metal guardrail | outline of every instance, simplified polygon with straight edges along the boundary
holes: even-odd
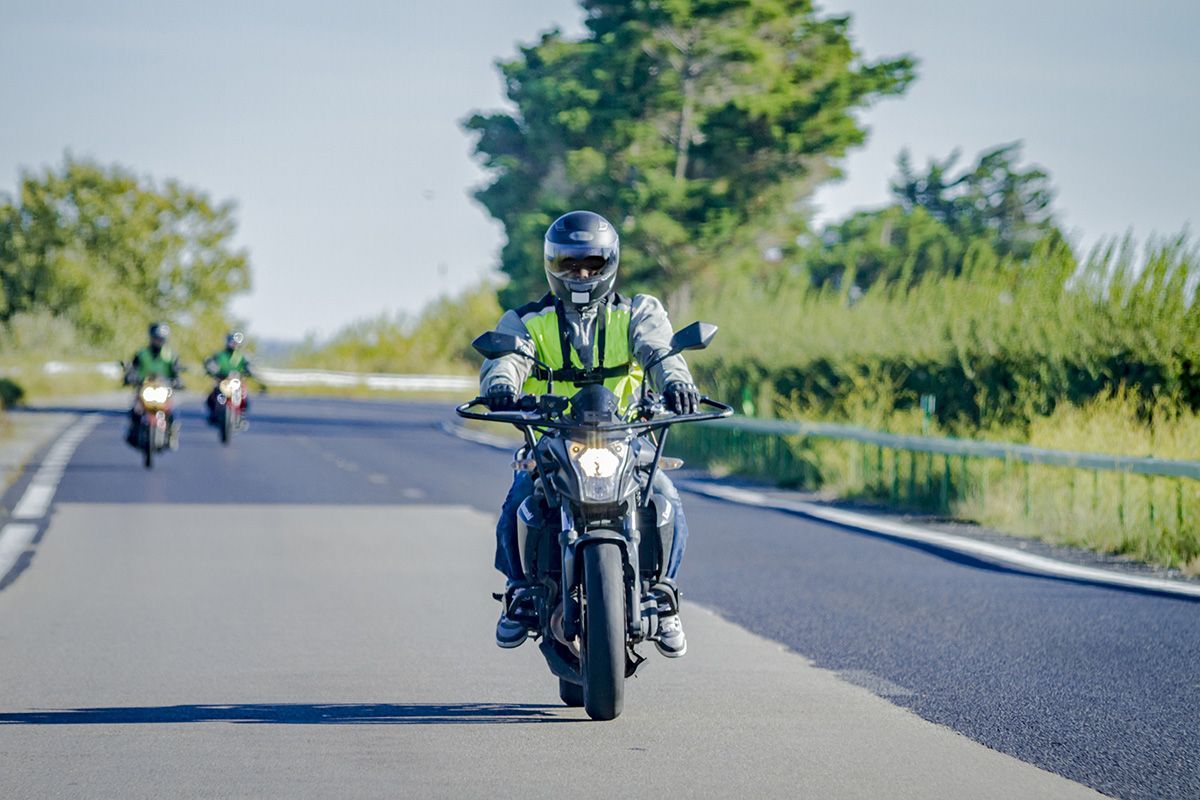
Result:
[[[891,434],[858,427],[827,423],[757,419],[744,417],[736,417],[724,424],[752,432],[790,436],[808,436],[855,441],[884,448],[944,455],[996,459],[1006,461],[1138,474],[1152,476],[1200,479],[1200,461],[1184,461],[1042,449],[1025,445],[950,438]]]
[[[272,368],[263,366],[255,369],[255,374],[267,384],[292,387],[309,386],[320,386],[344,388],[355,387],[391,391],[430,391],[475,392],[478,387],[478,379],[472,376],[427,374],[364,373],[341,371]],[[117,362],[83,363],[52,361],[42,365],[42,372],[49,375],[96,373],[115,380],[120,380],[123,373]]]
[[[255,375],[270,385],[289,386],[363,387],[371,389],[395,391],[460,391],[475,392],[478,388],[478,378],[469,376],[340,372],[336,371],[272,368],[262,367],[255,369]]]
[[[1037,497],[1049,495],[1035,489],[1034,467],[1055,467],[1067,471],[1062,494],[1051,501],[1058,512],[1074,510],[1078,499],[1089,497],[1093,514],[1110,507],[1123,530],[1132,521],[1130,511],[1137,498],[1143,498],[1147,521],[1159,530],[1170,521],[1172,534],[1190,536],[1200,510],[1200,462],[1053,450],[1009,443],[886,433],[859,427],[829,423],[736,417],[713,426],[701,425],[676,437],[676,446],[684,446],[702,460],[728,461],[752,472],[816,489],[825,483],[825,465],[818,451],[792,447],[787,439],[821,439],[847,442],[859,452],[849,453],[843,463],[849,483],[860,486],[867,495],[889,500],[894,505],[915,505],[950,512],[953,502],[977,493],[985,499],[997,488],[993,482],[1014,478],[1021,502],[1026,519],[1033,515]],[[1091,474],[1090,492],[1075,479],[1079,470]],[[1161,481],[1171,485],[1173,498],[1164,497],[1153,486]],[[984,464],[972,471],[968,463],[976,461],[999,463],[999,471]],[[1143,490],[1127,484],[1134,474],[1146,482]],[[1107,486],[1101,484],[1101,474],[1113,475]]]

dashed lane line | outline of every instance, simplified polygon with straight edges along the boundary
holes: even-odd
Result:
[[[39,526],[36,522],[43,519],[48,512],[67,465],[79,445],[100,420],[99,415],[89,414],[76,423],[58,438],[48,451],[22,496],[13,509],[12,518],[20,521],[6,524],[0,531],[0,584],[35,540]]]

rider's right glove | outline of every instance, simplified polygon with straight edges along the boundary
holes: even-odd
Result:
[[[518,406],[516,390],[508,384],[499,383],[489,387],[486,398],[486,404],[491,411],[509,411],[516,410]]]
[[[700,400],[700,395],[695,385],[684,381],[674,381],[666,386],[664,393],[668,409],[679,415],[684,415],[696,413]]]

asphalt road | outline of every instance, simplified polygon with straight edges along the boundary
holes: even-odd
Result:
[[[556,686],[533,647],[501,652],[491,641],[500,578],[490,569],[493,515],[508,481],[506,455],[435,430],[448,411],[444,406],[270,399],[257,403],[251,431],[224,449],[193,413],[186,417],[183,447],[148,474],[120,440],[121,416],[106,415],[67,465],[52,515],[22,571],[0,593],[0,797],[604,796],[658,794],[853,797],[1070,797],[1090,794],[1080,783],[1119,797],[1200,797],[1200,603],[1016,574],[773,512],[685,496],[693,531],[684,571],[689,655],[676,663],[655,656],[630,687],[624,715],[614,723],[593,723],[557,702]],[[4,499],[10,509],[24,487],[18,483]]]

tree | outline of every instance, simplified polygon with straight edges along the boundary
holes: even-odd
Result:
[[[626,2],[585,1],[587,35],[576,42],[553,30],[500,67],[514,111],[472,115],[464,127],[477,136],[476,152],[494,179],[475,196],[506,229],[501,267],[511,280],[501,297],[509,305],[542,291],[541,236],[557,214],[578,207],[591,208],[615,220],[623,237],[624,285],[670,292],[688,281],[746,228],[764,232],[796,216],[817,182],[836,174],[836,160],[866,137],[852,113],[879,97],[902,92],[914,76],[914,62],[907,57],[865,63],[849,42],[849,17],[820,17],[809,0],[633,0]]]
[[[216,330],[226,323],[227,303],[234,294],[249,289],[249,268],[246,253],[233,249],[230,241],[235,231],[232,203],[213,203],[205,194],[169,180],[160,187],[117,166],[107,167],[68,156],[61,168],[22,174],[18,196],[0,201],[0,323],[7,323],[19,314],[47,314],[69,320],[85,342],[101,343],[140,336],[145,323],[157,318]]]
[[[924,175],[914,171],[907,151],[898,156],[898,176],[890,185],[896,202],[883,209],[856,213],[825,228],[819,244],[805,253],[813,283],[818,287],[865,288],[880,282],[909,287],[927,275],[958,275],[970,268],[994,266],[1005,258],[1019,262],[1030,258],[1039,244],[1065,242],[1054,218],[1049,174],[1039,168],[1019,168],[1020,142],[993,148],[981,154],[976,165],[952,176],[959,154],[955,152],[943,160],[930,160]]]

